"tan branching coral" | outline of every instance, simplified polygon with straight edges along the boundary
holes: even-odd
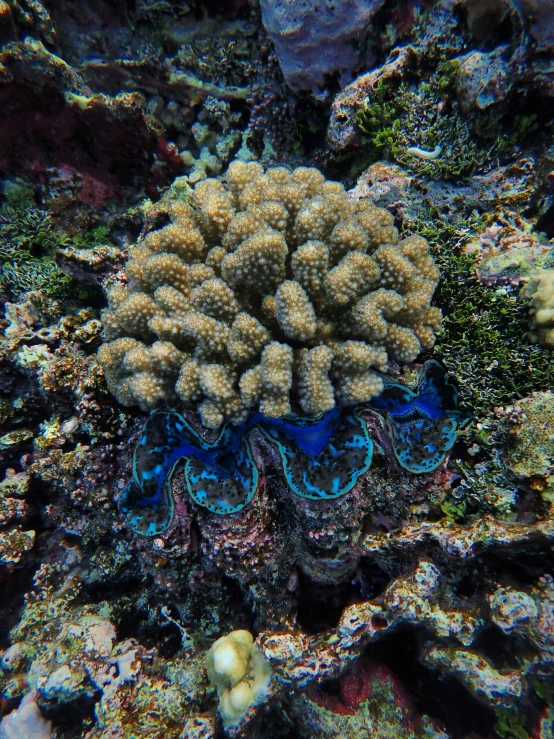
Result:
[[[554,269],[540,270],[532,276],[522,292],[524,296],[529,299],[530,311],[533,321],[531,339],[548,348],[554,348]]]
[[[316,316],[314,308],[302,286],[296,281],[289,280],[283,282],[277,290],[275,295],[276,307],[276,312],[275,316],[280,328],[287,338],[300,342],[305,342],[313,338],[316,332]]]
[[[276,342],[272,342],[264,348],[261,358],[261,367],[260,408],[261,412],[270,417],[279,417],[291,412],[289,397],[293,382],[293,351],[290,346]]]
[[[315,168],[262,167],[257,163],[234,162],[223,179],[206,179],[197,184],[190,199],[163,201],[155,207],[156,223],[165,215],[170,223],[148,233],[131,250],[126,267],[128,286],[116,286],[108,293],[109,307],[103,314],[105,343],[98,353],[110,388],[121,403],[149,410],[163,401],[197,402],[204,424],[215,429],[228,419],[239,424],[253,409],[275,418],[296,410],[313,416],[331,409],[338,400],[346,406],[368,401],[382,391],[383,383],[378,373],[387,371],[389,361],[412,362],[423,349],[431,349],[441,322],[441,312],[430,304],[439,276],[425,240],[415,235],[400,241],[390,213],[366,200],[351,201],[342,185],[329,181]]]
[[[332,366],[333,352],[328,346],[320,345],[307,351],[301,361],[298,372],[298,390],[302,411],[306,414],[311,415],[332,409],[335,405],[334,390],[329,374]]]

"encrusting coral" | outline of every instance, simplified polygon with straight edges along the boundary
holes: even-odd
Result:
[[[254,641],[251,632],[244,630],[237,630],[217,639],[206,654],[207,671],[211,682],[217,690],[220,702],[219,709],[226,726],[232,726],[239,723],[251,706],[263,700],[268,690],[271,678],[272,670]]]
[[[297,403],[304,414],[317,415],[333,408],[337,399],[345,406],[366,402],[382,392],[382,380],[374,370],[386,371],[390,360],[407,363],[432,346],[442,318],[439,309],[429,306],[440,274],[422,237],[412,236],[400,241],[390,213],[366,200],[350,201],[342,184],[326,180],[318,169],[274,167],[265,172],[259,163],[233,162],[222,180],[207,178],[196,185],[190,201],[175,200],[166,205],[169,224],[148,233],[131,251],[125,270],[130,286],[115,286],[109,293],[109,308],[103,315],[105,342],[97,353],[111,391],[122,404],[149,410],[166,401],[200,402],[199,411],[206,427],[217,428],[226,420],[241,424],[253,409],[275,418],[289,414]]]

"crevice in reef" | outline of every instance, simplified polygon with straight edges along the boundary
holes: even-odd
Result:
[[[323,584],[315,581],[301,572],[297,614],[298,625],[308,633],[314,634],[337,626],[344,608],[355,603],[363,601],[359,583],[351,581],[335,584]]]
[[[108,581],[95,580],[91,582],[86,582],[83,594],[83,602],[96,604],[105,601],[117,600],[126,596],[134,597],[137,592],[145,588],[145,578],[124,570],[119,576],[112,578]]]
[[[31,590],[36,567],[32,566],[21,569],[13,573],[2,569],[0,576],[0,591],[2,594],[2,600],[0,608],[0,650],[7,648],[9,644],[8,636],[10,631],[18,622],[24,603],[23,599],[25,594]]]
[[[535,585],[539,578],[548,574],[554,576],[554,552],[547,550],[539,543],[533,543],[524,548],[512,548],[512,552],[505,550],[491,551],[488,555],[486,562],[484,560],[478,568],[483,576],[483,567],[491,577],[502,585],[504,580],[513,588]]]
[[[387,572],[380,567],[372,557],[363,557],[360,561],[358,579],[362,596],[364,600],[371,600],[383,594],[392,581],[401,573],[397,572]]]
[[[309,737],[304,733],[299,732],[297,728],[292,725],[291,720],[282,710],[281,706],[277,705],[265,709],[250,728],[249,739],[313,739],[313,737]],[[217,735],[216,739],[224,739],[225,734]]]
[[[49,704],[42,708],[42,714],[54,724],[56,731],[56,735],[63,739],[80,739],[94,720],[94,712],[95,706],[101,698],[101,692],[97,691],[91,696],[82,696],[77,700],[67,703]]]
[[[480,631],[472,644],[472,648],[485,656],[493,665],[498,670],[503,670],[516,669],[521,665],[518,656],[524,649],[524,644],[517,641],[510,637],[494,624],[489,624]]]
[[[362,557],[357,570],[348,581],[335,584],[328,584],[319,582],[305,573],[300,573],[300,584],[297,611],[297,620],[299,625],[309,633],[315,633],[336,627],[345,608],[351,605],[376,598],[383,593],[394,578],[378,566],[371,557]]]
[[[537,222],[537,230],[541,231],[545,233],[548,239],[554,238],[554,203],[540,217]]]
[[[428,715],[441,721],[450,733],[451,739],[462,739],[473,731],[482,736],[487,736],[492,733],[495,717],[494,711],[478,702],[458,681],[453,678],[439,674],[423,665],[420,661],[424,631],[407,626],[392,631],[366,649],[364,656],[382,663],[392,670],[399,678],[410,695],[419,713]]]
[[[149,649],[155,647],[161,658],[170,659],[181,647],[181,634],[176,626],[164,618],[160,611],[157,615],[145,605],[139,608],[133,608],[123,612],[117,624],[117,634],[119,640],[134,638]]]

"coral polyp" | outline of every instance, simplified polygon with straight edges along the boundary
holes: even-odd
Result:
[[[386,372],[390,361],[408,363],[433,346],[442,318],[440,310],[430,305],[439,276],[425,239],[416,235],[400,240],[391,214],[367,200],[351,201],[341,183],[329,181],[316,168],[269,167],[265,173],[261,164],[234,161],[223,179],[206,179],[198,183],[188,199],[171,199],[156,208],[157,217],[165,216],[170,223],[147,233],[131,250],[125,271],[129,285],[114,286],[109,293],[109,308],[103,315],[105,340],[97,355],[105,370],[109,388],[120,403],[150,411],[164,402],[197,404],[204,426],[217,429],[227,420],[240,426],[254,411],[275,419],[294,412],[313,417],[340,406],[355,406],[379,395],[384,387],[379,372]]]

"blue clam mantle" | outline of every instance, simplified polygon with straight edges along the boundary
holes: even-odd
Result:
[[[316,418],[291,415],[276,420],[256,413],[240,426],[225,425],[215,440],[208,442],[177,412],[155,413],[147,421],[133,455],[133,478],[122,493],[119,505],[131,528],[143,536],[159,535],[170,527],[175,507],[170,481],[176,464],[185,457],[185,478],[189,494],[196,503],[218,514],[235,513],[249,503],[257,490],[259,475],[249,442],[249,432],[255,427],[278,448],[285,478],[290,489],[297,495],[314,500],[333,499],[348,493],[371,465],[373,444],[360,412],[370,410],[384,417],[395,456],[401,466],[413,473],[429,473],[440,465],[455,442],[458,431],[470,418],[458,409],[456,388],[449,383],[440,364],[432,360],[426,363],[418,393],[384,376],[385,387],[383,393],[369,404],[352,409],[334,409]]]
[[[440,466],[456,441],[458,429],[463,428],[470,420],[469,414],[458,410],[457,388],[446,377],[443,367],[433,359],[425,363],[422,380],[416,392],[384,376],[385,385],[383,393],[371,401],[369,407],[376,412],[385,416],[387,428],[395,456],[400,465],[410,472],[417,474],[428,473]]]

